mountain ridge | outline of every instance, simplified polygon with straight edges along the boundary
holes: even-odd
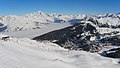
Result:
[[[0,29],[6,32],[14,31],[29,30],[39,29],[43,28],[47,25],[53,23],[71,23],[69,24],[74,23],[84,22],[88,23],[86,22],[92,22],[88,20],[91,18],[96,21],[98,21],[99,25],[107,25],[110,27],[114,26],[116,27],[117,25],[117,28],[120,24],[120,15],[119,13],[115,14],[108,13],[106,14],[90,15],[83,14],[75,15],[66,15],[53,13],[49,14],[45,13],[41,11],[36,12],[32,13],[31,13],[20,16],[13,15],[9,16],[0,16],[0,23],[3,24]],[[7,27],[6,29],[2,29],[5,27]],[[94,24],[94,25],[99,26],[95,24]]]

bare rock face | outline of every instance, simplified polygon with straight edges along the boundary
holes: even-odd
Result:
[[[0,23],[0,32],[1,32],[7,29],[7,25],[6,27],[3,23]]]
[[[94,43],[90,41],[91,35],[92,34],[94,35],[96,31],[96,28],[90,24],[89,23],[85,24],[81,23],[78,23],[74,25],[66,28],[50,32],[40,36],[33,38],[33,40],[41,41],[46,40],[48,40],[52,42],[53,40],[54,42],[55,43],[61,46],[62,47],[67,48],[65,49],[76,50],[81,50],[93,52],[96,52],[100,50],[100,48],[99,44]],[[54,41],[55,40],[57,41]]]
[[[102,43],[110,43],[114,46],[120,46],[120,36],[118,35],[114,36],[112,36],[104,38],[99,41]]]
[[[107,51],[104,51],[102,55],[107,56],[105,57],[116,58],[120,58],[120,48],[114,48]]]

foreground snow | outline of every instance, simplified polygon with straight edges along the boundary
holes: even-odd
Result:
[[[120,66],[118,63],[120,61],[117,59],[110,59],[112,58],[103,57],[96,53],[92,53],[81,51],[71,51],[64,49],[60,47],[55,44],[51,43],[45,43],[47,42],[42,43],[38,42],[25,38],[12,38],[11,41],[6,41],[0,40],[0,68],[114,68],[119,68]]]

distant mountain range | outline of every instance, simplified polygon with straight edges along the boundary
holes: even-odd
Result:
[[[90,23],[94,26],[98,28],[102,28],[100,27],[107,28],[120,28],[120,13],[114,14],[108,13],[110,14],[106,14],[90,15],[81,14],[79,15],[67,15],[52,13],[54,14],[47,14],[40,11],[36,12],[20,16],[0,16],[0,32],[6,31],[4,32],[16,31],[27,30],[31,30],[40,29],[46,27],[46,25],[53,23],[69,23],[71,24],[80,23],[84,22],[82,23]]]

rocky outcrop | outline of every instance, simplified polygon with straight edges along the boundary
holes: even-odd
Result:
[[[7,25],[6,27],[3,23],[0,23],[0,32],[2,32],[7,29]]]
[[[118,35],[114,36],[112,36],[106,37],[100,40],[100,42],[105,44],[110,43],[112,44],[110,45],[119,46],[120,46],[120,36]]]
[[[103,27],[108,28],[112,27],[109,25],[107,24],[109,23],[104,23],[104,24],[97,21],[99,20],[94,19],[91,17],[87,20],[91,22],[95,25],[101,28]]]
[[[81,50],[93,52],[96,52],[100,50],[100,48],[99,44],[98,44],[94,42],[92,42],[90,41],[91,35],[95,35],[96,31],[96,28],[90,24],[89,23],[85,24],[81,23],[78,23],[74,25],[66,28],[50,32],[40,36],[33,38],[35,40],[39,41],[48,40],[52,42],[54,41],[54,44],[55,43],[61,46],[62,47],[72,50]],[[57,40],[55,41],[53,40]]]
[[[107,51],[105,51],[101,54],[104,56],[112,58],[120,58],[120,48],[114,48]]]

